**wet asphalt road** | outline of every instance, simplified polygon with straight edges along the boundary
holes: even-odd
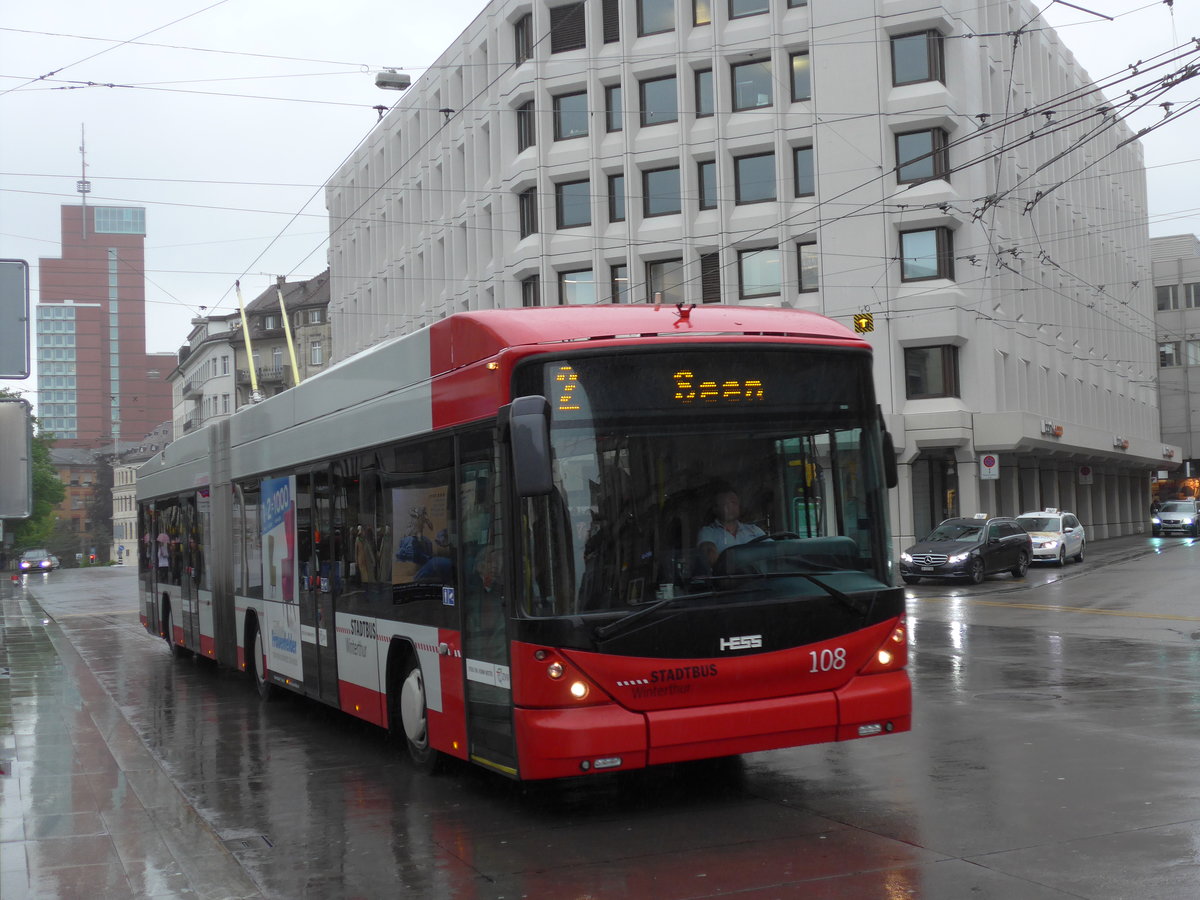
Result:
[[[744,898],[1195,898],[1200,888],[1200,541],[1139,537],[1094,544],[1082,565],[1033,569],[1024,581],[996,575],[977,587],[926,583],[908,588],[915,715],[909,734],[561,783],[520,785],[461,764],[434,778],[413,774],[379,731],[295,697],[261,705],[246,678],[195,660],[176,660],[137,624],[132,569],[62,571],[18,585],[0,584],[0,767],[0,894],[4,897],[167,897]]]

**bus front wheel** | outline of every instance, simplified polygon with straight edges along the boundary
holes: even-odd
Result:
[[[426,773],[433,773],[439,766],[441,754],[430,745],[428,731],[428,719],[424,681],[419,663],[413,654],[408,654],[398,688],[392,725],[393,731],[397,730],[403,735],[410,760],[417,770]]]

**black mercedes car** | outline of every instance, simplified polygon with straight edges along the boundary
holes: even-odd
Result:
[[[963,517],[946,519],[921,540],[900,554],[900,574],[905,583],[916,584],[923,578],[963,578],[974,584],[981,583],[986,575],[1007,571],[1015,578],[1025,577],[1033,554],[1031,537],[1013,517],[990,517],[980,514],[970,518]]]

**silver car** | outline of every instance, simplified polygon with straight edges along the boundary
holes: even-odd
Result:
[[[1195,537],[1200,536],[1200,509],[1196,500],[1188,499],[1186,500],[1169,500],[1164,502],[1159,510],[1152,517],[1152,534],[1156,536],[1174,533],[1185,534]]]
[[[1032,537],[1034,561],[1049,561],[1063,567],[1069,558],[1080,563],[1084,559],[1086,540],[1085,529],[1074,514],[1054,508],[1048,508],[1039,512],[1025,513],[1017,517],[1017,521]]]

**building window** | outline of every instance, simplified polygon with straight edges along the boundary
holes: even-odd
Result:
[[[809,52],[800,52],[791,54],[791,98],[793,102],[811,99],[811,66]]]
[[[532,13],[527,13],[519,18],[514,24],[513,29],[515,61],[518,66],[532,57]]]
[[[721,276],[719,251],[700,254],[699,258],[701,274],[701,302],[706,303],[716,303],[721,301]]]
[[[648,293],[648,302],[654,303],[673,304],[684,302],[684,283],[682,259],[646,262],[646,278]]]
[[[625,208],[625,176],[621,174],[610,174],[608,178],[608,196],[609,218],[610,222],[624,221],[626,217]]]
[[[739,157],[734,158],[735,178],[735,196],[737,204],[745,204],[776,200],[776,189],[773,152]]]
[[[1200,283],[1187,283],[1182,286],[1185,307],[1192,309],[1200,308]]]
[[[798,292],[813,292],[819,290],[819,260],[816,242],[804,242],[797,245],[798,279]]]
[[[1155,287],[1156,295],[1156,307],[1158,311],[1166,311],[1179,309],[1178,290],[1178,285],[1164,285]]]
[[[590,180],[584,179],[577,181],[556,183],[556,224],[559,229],[591,225],[590,188]]]
[[[815,195],[814,155],[812,147],[795,147],[793,151],[793,160],[795,191],[797,197]]]
[[[909,133],[897,134],[895,138],[898,183],[909,183],[946,178],[949,173],[946,132],[940,128],[933,128]]]
[[[893,80],[895,86],[930,81],[944,82],[943,36],[934,29],[915,33],[895,36],[891,40]]]
[[[674,0],[637,0],[638,20],[638,35],[643,36],[673,31],[675,26]]]
[[[772,82],[771,65],[769,59],[732,65],[731,70],[733,85],[733,110],[737,111],[768,107],[772,105]]]
[[[521,279],[521,298],[523,307],[535,307],[540,306],[540,290],[539,277],[536,275]]]
[[[769,11],[769,0],[728,0],[729,19],[765,14]]]
[[[623,128],[623,93],[620,84],[605,86],[606,110],[606,131],[611,132],[620,132]]]
[[[632,303],[632,294],[627,265],[623,264],[615,264],[610,267],[610,286],[612,303]]]
[[[908,399],[959,397],[958,360],[958,348],[952,345],[937,345],[926,347],[908,347],[904,349],[906,395]]]
[[[554,129],[554,140],[561,140],[585,137],[588,133],[588,124],[587,91],[583,91],[553,97]]]
[[[536,188],[532,187],[522,191],[518,195],[519,219],[520,237],[524,238],[536,232],[538,227],[537,222],[537,195]]]
[[[272,330],[281,327],[278,318],[275,314],[268,314],[263,317],[263,326],[264,330]]]
[[[693,24],[696,26],[708,25],[712,23],[712,15],[711,0],[692,0],[693,6]]]
[[[559,301],[561,305],[594,305],[596,301],[596,296],[594,276],[591,269],[559,272]]]
[[[228,375],[230,371],[230,357],[226,355],[221,357],[221,374]]]
[[[808,5],[807,0],[788,0],[787,4],[788,8],[794,8],[805,7]]]
[[[1186,361],[1186,366],[1193,366],[1200,365],[1200,340],[1187,340],[1185,345]]]
[[[518,153],[536,144],[536,125],[534,105],[532,100],[523,104],[516,109],[517,123],[517,133]]]
[[[644,216],[649,217],[677,213],[681,212],[680,169],[676,166],[643,171],[643,182]]]
[[[900,232],[901,281],[911,281],[937,279],[953,279],[953,252],[952,233],[948,227],[941,226],[933,228]]]
[[[781,289],[781,257],[778,248],[738,250],[739,295],[744,299],[778,295]]]
[[[96,233],[145,235],[145,212],[144,208],[126,207],[94,207],[93,227]]]
[[[552,54],[586,48],[586,27],[585,4],[581,2],[550,8],[550,50]]]
[[[620,41],[619,12],[619,0],[602,0],[602,12],[603,42],[607,44]]]
[[[226,393],[221,395],[222,413],[225,414],[229,414],[231,410],[230,407],[230,395]],[[318,341],[315,345],[318,351],[320,350],[320,344]]]
[[[717,207],[716,161],[703,161],[698,163],[699,209],[713,209]]]
[[[1160,342],[1158,346],[1159,348],[1159,368],[1177,367],[1181,365],[1180,350],[1180,342],[1175,341],[1171,342]]]
[[[678,121],[678,103],[676,77],[673,75],[665,77],[640,81],[641,111],[641,125],[644,127]]]
[[[695,103],[695,113],[697,118],[712,116],[715,111],[715,100],[713,74],[711,69],[695,70],[694,77]]]

